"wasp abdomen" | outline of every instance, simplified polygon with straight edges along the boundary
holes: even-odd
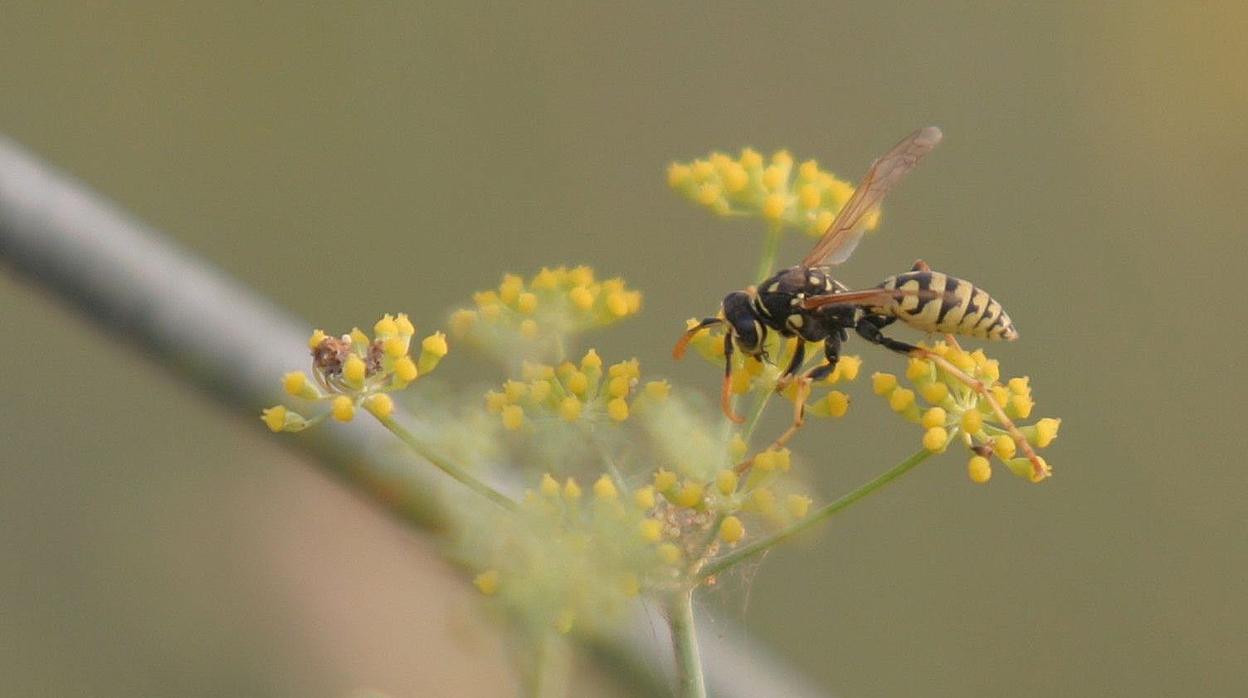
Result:
[[[885,305],[872,310],[881,314],[895,317],[920,330],[936,333],[960,334],[979,338],[1013,340],[1018,337],[1017,331],[1002,306],[985,291],[964,280],[936,271],[912,271],[887,278],[880,284],[879,288],[921,292],[892,300]]]

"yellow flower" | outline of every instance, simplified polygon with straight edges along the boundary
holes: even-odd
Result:
[[[743,524],[739,518],[733,515],[728,515],[722,520],[719,530],[719,535],[720,539],[727,543],[732,544],[741,540],[745,534],[745,529]]]
[[[495,595],[498,591],[500,573],[496,570],[487,570],[477,575],[474,579],[474,584],[482,594],[489,596]]]
[[[335,420],[342,422],[347,422],[353,420],[355,406],[351,399],[343,394],[334,398],[332,405],[332,415]]]
[[[364,401],[364,408],[381,420],[387,418],[393,413],[394,405],[392,398],[388,395],[383,393],[378,393],[368,396]]]

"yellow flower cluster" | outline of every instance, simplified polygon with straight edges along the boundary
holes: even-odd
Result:
[[[709,480],[680,476],[675,472],[662,468],[654,473],[652,484],[635,491],[635,502],[649,513],[649,518],[642,523],[641,534],[645,540],[666,547],[665,559],[674,564],[683,561],[691,571],[697,569],[702,561],[717,554],[716,545],[708,545],[707,533],[712,526],[718,526],[712,533],[720,543],[732,545],[742,541],[747,533],[746,519],[757,514],[770,524],[786,525],[806,516],[812,499],[796,491],[792,482],[778,479],[791,468],[790,450],[784,448],[760,452],[753,459],[754,466],[744,477],[730,467],[720,470]],[[747,448],[738,436],[732,446],[733,458],[741,458]]]
[[[661,531],[656,535],[645,534],[653,525],[647,511],[653,507],[653,489],[647,488],[631,492],[605,474],[587,487],[570,478],[561,481],[546,473],[535,490],[527,490],[516,512],[499,512],[489,526],[473,526],[462,546],[480,571],[473,581],[481,593],[495,598],[535,626],[566,633],[576,627],[591,631],[611,625],[632,598],[655,585],[662,585],[673,576],[671,551],[663,544]]]
[[[855,190],[853,185],[819,168],[815,160],[808,160],[795,167],[792,155],[786,150],[775,151],[768,162],[756,150],[744,148],[737,159],[716,151],[705,158],[686,163],[672,163],[668,169],[668,184],[689,199],[720,215],[762,218],[777,227],[790,226],[799,228],[813,236],[821,236]],[[878,211],[872,213],[866,224],[873,230],[878,222]]]
[[[450,319],[451,333],[504,358],[546,358],[556,353],[568,336],[585,330],[608,325],[639,312],[642,301],[641,292],[628,288],[623,280],[616,278],[599,281],[589,266],[568,267],[542,268],[532,279],[506,273],[496,289],[474,293],[474,308],[455,310]]]
[[[530,418],[557,418],[566,422],[589,421],[606,421],[617,423],[627,421],[640,401],[658,402],[667,399],[671,386],[665,381],[652,381],[641,385],[639,362],[635,359],[620,362],[604,368],[602,358],[591,348],[577,364],[567,361],[556,366],[527,362],[521,368],[521,380],[507,380],[500,390],[487,392],[485,399],[487,410],[499,414],[505,429],[521,430]]]
[[[744,395],[754,390],[765,391],[774,390],[781,371],[788,363],[798,339],[784,339],[773,332],[768,338],[768,353],[775,357],[773,364],[766,364],[741,352],[734,352],[731,389],[733,395]],[[724,338],[727,331],[720,326],[700,332],[691,339],[689,345],[703,358],[722,368],[724,358]],[[839,390],[829,390],[825,394],[815,397],[813,393],[808,397],[807,414],[823,417],[841,417],[846,414],[850,402],[849,395]],[[828,387],[857,380],[862,364],[861,356],[847,355],[841,357],[832,372],[812,388]],[[808,363],[800,370],[805,371],[824,360],[822,342],[808,344],[806,356]],[[797,384],[792,382],[783,394],[789,400],[795,400]],[[686,321],[686,328],[691,328],[699,322],[692,318]]]
[[[921,427],[923,447],[932,452],[943,452],[956,437],[972,452],[968,464],[968,475],[976,483],[986,483],[992,474],[990,458],[995,456],[1015,474],[1036,483],[1048,475],[1048,465],[1037,455],[1039,464],[1020,453],[1019,445],[992,404],[964,382],[931,360],[914,358],[909,361],[905,377],[912,387],[903,387],[897,376],[887,373],[877,373],[872,376],[874,392],[887,400],[892,410]],[[1028,377],[1018,377],[1001,384],[999,362],[988,358],[980,348],[970,352],[939,342],[929,348],[932,353],[943,358],[972,379],[982,382],[1009,421],[1029,419],[1034,406]],[[1045,418],[1017,428],[1032,449],[1046,448],[1057,436],[1061,419]]]
[[[422,339],[419,357],[414,360],[410,352],[415,329],[406,314],[385,314],[375,325],[372,339],[358,327],[342,337],[333,337],[318,329],[309,337],[308,344],[312,358],[311,378],[301,370],[283,375],[283,388],[288,395],[310,401],[328,403],[329,410],[309,419],[281,404],[263,410],[261,418],[272,431],[300,431],[328,416],[343,422],[353,419],[356,409],[361,406],[379,418],[386,418],[393,412],[394,404],[388,393],[405,387],[435,368],[448,351],[446,337],[438,331]]]

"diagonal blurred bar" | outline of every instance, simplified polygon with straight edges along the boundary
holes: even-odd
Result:
[[[133,344],[183,380],[213,394],[225,410],[252,418],[262,406],[282,400],[277,378],[290,367],[306,361],[305,338],[308,324],[258,295],[221,270],[194,256],[71,178],[59,172],[0,135],[0,259],[8,269],[55,296],[118,339]],[[422,529],[436,528],[442,518],[436,498],[427,495],[439,487],[433,467],[421,468],[371,445],[389,439],[381,427],[365,419],[316,431],[283,441],[301,449],[310,461],[335,473],[344,483],[406,523]],[[769,695],[797,698],[827,695],[731,623],[716,619],[701,641],[710,695],[732,698]],[[580,639],[587,654],[604,673],[634,695],[668,695],[672,666],[668,647],[652,635],[646,618],[640,613],[631,630],[611,639]]]

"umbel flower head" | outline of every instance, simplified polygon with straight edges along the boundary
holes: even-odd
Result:
[[[542,268],[530,279],[506,273],[497,288],[474,293],[474,308],[457,310],[451,315],[451,333],[512,365],[521,360],[550,360],[559,357],[559,353],[574,335],[590,329],[607,326],[639,312],[642,300],[640,292],[628,288],[622,279],[597,280],[590,266]]]
[[[261,418],[272,431],[299,431],[330,416],[339,421],[350,421],[360,405],[379,418],[389,417],[395,405],[387,393],[404,388],[435,368],[448,351],[446,337],[439,331],[422,339],[419,357],[414,360],[410,352],[415,329],[405,313],[394,316],[386,313],[374,326],[374,336],[370,337],[357,327],[340,337],[333,337],[318,329],[313,332],[308,341],[312,359],[311,379],[303,370],[283,375],[283,388],[288,395],[311,402],[328,403],[328,409],[309,419],[281,404],[264,410]]]
[[[819,168],[815,160],[808,160],[795,167],[792,155],[786,150],[776,151],[767,162],[756,150],[744,148],[737,159],[716,151],[705,158],[686,163],[674,162],[668,168],[668,184],[687,198],[719,215],[737,217],[761,217],[775,228],[796,227],[813,236],[821,235],[853,193],[855,186]],[[868,218],[868,229],[874,229],[878,222],[878,210]]]
[[[647,402],[661,402],[667,398],[670,388],[666,381],[652,381],[641,384],[639,362],[635,359],[616,363],[604,368],[603,361],[594,349],[589,349],[577,364],[566,360],[556,366],[526,361],[521,368],[521,380],[507,380],[500,389],[486,394],[486,406],[489,411],[499,414],[504,427],[510,430],[521,430],[532,419],[557,420],[565,422],[605,423],[616,424],[627,421],[638,405]]]
[[[956,439],[969,450],[968,475],[973,482],[984,483],[992,476],[991,459],[995,457],[1017,475],[1033,482],[1039,482],[1049,475],[1049,467],[1041,456],[1029,457],[1023,449],[1044,449],[1057,437],[1061,419],[1045,418],[1017,428],[1017,435],[1026,442],[1022,447],[1011,429],[1013,422],[1030,418],[1034,406],[1029,379],[1025,377],[1012,378],[1001,384],[999,362],[987,357],[981,349],[970,352],[939,341],[931,347],[922,347],[947,361],[966,375],[983,384],[992,397],[991,401],[930,359],[911,358],[904,377],[912,387],[904,387],[895,374],[877,373],[872,376],[874,392],[888,401],[891,410],[921,428],[921,443],[931,452],[944,452]]]
[[[635,495],[605,474],[592,483],[582,484],[571,478],[558,480],[548,474],[542,476],[536,489],[527,491],[515,511],[490,510],[477,512],[488,519],[462,527],[461,551],[471,565],[480,571],[473,581],[481,592],[507,607],[511,615],[536,628],[566,633],[576,627],[589,632],[612,625],[632,599],[670,575],[669,565],[658,544],[639,533],[646,518],[646,508],[637,503]]]

